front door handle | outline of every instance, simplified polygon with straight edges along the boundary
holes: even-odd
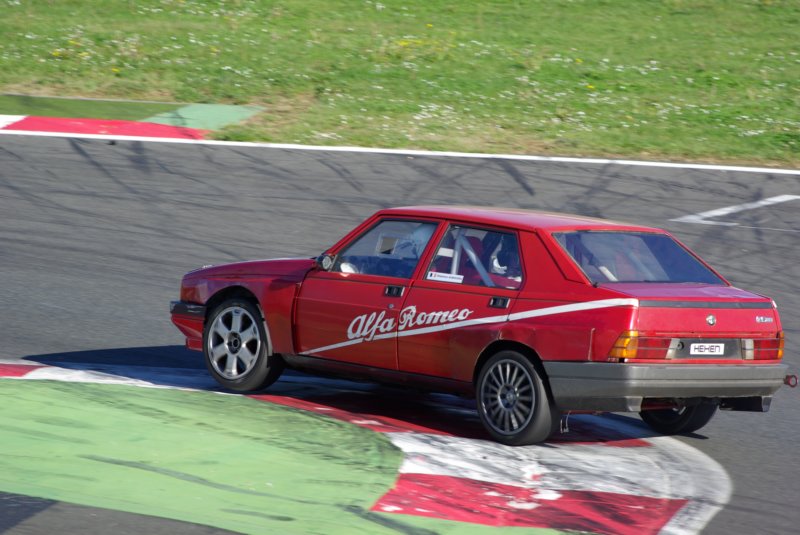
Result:
[[[403,286],[390,285],[386,286],[383,295],[390,297],[402,297],[405,288]]]
[[[504,309],[509,307],[509,298],[505,297],[491,297],[488,307]]]

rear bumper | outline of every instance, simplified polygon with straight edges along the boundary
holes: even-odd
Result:
[[[543,362],[554,400],[559,410],[570,410],[639,412],[645,399],[712,398],[723,400],[731,398],[765,398],[771,396],[784,382],[789,367],[783,364],[753,365],[664,365],[651,364],[572,362]]]

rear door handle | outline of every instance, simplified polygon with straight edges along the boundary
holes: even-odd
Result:
[[[390,285],[386,286],[383,295],[390,297],[402,297],[405,288],[403,286]]]
[[[489,307],[503,309],[508,308],[509,302],[509,298],[505,297],[491,297],[489,303]]]

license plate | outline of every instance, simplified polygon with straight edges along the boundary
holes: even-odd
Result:
[[[725,350],[725,343],[692,343],[690,346],[690,355],[723,355]]]

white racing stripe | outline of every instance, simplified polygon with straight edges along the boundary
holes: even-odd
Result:
[[[359,338],[350,340],[325,346],[308,351],[305,353],[312,354],[333,350],[357,344],[364,342],[364,338]],[[377,340],[394,336],[394,335],[389,336],[387,335],[376,335],[372,340]]]
[[[465,320],[444,324],[375,335],[372,340],[377,340],[426,334],[484,324],[500,323],[573,312],[625,306],[638,307],[639,301],[634,298],[616,298],[548,307],[516,313]],[[304,351],[304,354],[316,354],[365,342],[365,338],[359,338]]]
[[[514,321],[531,318],[572,312],[624,306],[638,307],[639,303],[638,299],[632,298],[618,298],[614,299],[609,299],[563,305],[515,313],[509,315],[509,321]]]

